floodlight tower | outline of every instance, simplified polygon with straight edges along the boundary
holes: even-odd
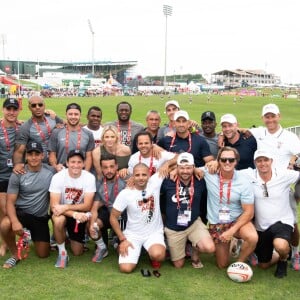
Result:
[[[164,70],[164,91],[166,91],[166,87],[167,83],[166,79],[167,65],[167,18],[172,15],[172,6],[168,5],[163,5],[163,12],[166,18],[165,29],[165,53]]]
[[[88,24],[90,31],[92,35],[92,74],[94,78],[95,71],[94,68],[95,70],[94,65],[94,38],[95,32],[93,30],[92,25],[90,19],[88,19]]]

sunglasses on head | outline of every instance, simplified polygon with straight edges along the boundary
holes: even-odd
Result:
[[[237,159],[233,158],[220,158],[220,160],[222,163],[226,163],[228,161],[230,163],[236,162],[234,161]]]
[[[263,193],[263,197],[269,197],[269,196],[266,183],[264,183],[263,185],[262,183]]]
[[[30,108],[36,108],[38,106],[39,107],[43,107],[44,104],[42,103],[33,103],[29,105],[32,107]]]
[[[149,200],[145,198],[146,195],[146,191],[142,191],[142,199],[143,197],[142,201],[143,199],[143,203],[147,203],[148,201]]]

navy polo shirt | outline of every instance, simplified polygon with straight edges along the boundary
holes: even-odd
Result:
[[[211,154],[208,143],[207,142],[203,137],[192,133],[191,136],[191,151],[189,151],[194,157],[196,167],[200,167],[205,165],[205,163],[203,159],[203,157],[210,156]],[[178,137],[176,133],[176,136],[173,145],[171,145],[173,137],[167,136],[166,136],[162,138],[158,141],[158,145],[168,151],[178,153],[187,152],[189,149],[189,137],[185,138]]]
[[[239,152],[240,156],[240,160],[236,167],[237,170],[245,169],[250,167],[251,168],[255,168],[254,161],[254,153],[257,149],[257,144],[256,139],[252,136],[245,138],[244,134],[240,133],[240,137],[238,141],[237,142],[233,144],[229,143],[227,139],[225,137],[224,143],[225,141],[225,146],[229,146],[236,149]]]

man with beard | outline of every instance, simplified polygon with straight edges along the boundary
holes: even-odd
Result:
[[[216,118],[214,112],[210,111],[205,111],[201,116],[201,125],[203,136],[209,145],[210,151],[214,158],[216,159],[218,152],[219,149],[218,144],[218,135],[215,130],[216,128],[217,123],[216,122]]]
[[[93,106],[89,108],[87,116],[88,123],[87,125],[82,128],[84,128],[92,132],[94,137],[95,147],[97,147],[101,142],[101,137],[103,129],[103,126],[101,125],[102,115],[102,109],[97,106]]]
[[[116,111],[118,118],[118,120],[104,124],[107,125],[113,125],[117,128],[120,135],[120,139],[121,143],[126,145],[130,147],[132,150],[133,142],[134,138],[137,133],[143,130],[143,125],[131,120],[130,119],[132,112],[132,108],[131,104],[125,101],[121,101],[123,102],[118,103],[116,107]]]
[[[81,108],[77,103],[69,103],[66,108],[66,113],[67,123],[64,128],[56,128],[53,132],[50,139],[48,147],[49,152],[49,162],[57,171],[57,172],[63,169],[67,159],[68,153],[72,150],[78,150],[82,151],[85,155],[85,170],[89,171],[92,166],[92,151],[94,148],[94,140],[93,135],[89,130],[85,129],[80,126]]]
[[[165,179],[161,187],[161,209],[162,213],[165,217],[165,232],[167,239],[172,262],[176,268],[180,268],[184,266],[185,258],[186,254],[185,249],[187,241],[191,242],[193,248],[191,258],[193,268],[199,268],[203,267],[199,257],[199,252],[204,252],[211,253],[215,251],[215,247],[212,239],[206,227],[206,199],[207,193],[204,180],[199,180],[193,175],[194,169],[194,159],[192,154],[184,152],[179,155],[177,161],[177,173],[178,177],[176,181],[169,179]]]
[[[122,190],[126,187],[126,183],[123,179],[118,176],[118,167],[115,155],[106,154],[106,155],[101,156],[100,162],[102,175],[101,179],[97,181],[96,186],[96,193],[94,199],[93,205],[91,211],[92,215],[89,224],[89,232],[91,237],[95,242],[97,247],[94,255],[92,259],[93,262],[101,262],[108,254],[108,249],[107,245],[108,241],[108,235],[107,230],[111,227],[109,221],[110,213],[112,209],[115,199],[121,190]]]
[[[33,116],[21,126],[16,138],[15,149],[13,157],[13,161],[14,165],[13,171],[20,174],[24,172],[24,163],[23,158],[25,151],[26,145],[29,141],[33,141],[42,144],[44,152],[43,162],[48,163],[48,143],[51,135],[53,131],[57,124],[63,124],[63,120],[56,116],[53,118],[49,115],[45,113],[45,104],[44,99],[40,96],[35,95],[28,99],[28,106]]]

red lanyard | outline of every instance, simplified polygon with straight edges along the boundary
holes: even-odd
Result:
[[[194,193],[194,176],[192,176],[191,179],[191,181],[189,189],[189,194],[190,198],[188,206],[188,209],[191,210],[193,201]],[[180,182],[178,178],[176,181],[176,195],[177,205],[177,209],[180,209],[179,191],[180,187]]]
[[[10,150],[10,143],[7,131],[5,126],[4,125],[3,119],[1,122],[1,126],[3,131],[5,142],[7,151],[9,152]],[[17,128],[15,125],[15,129],[17,132]]]
[[[132,122],[128,121],[127,137],[127,145],[129,146],[131,143],[131,123]],[[120,122],[118,119],[117,128],[120,135],[121,133]],[[122,139],[121,142],[122,144]]]
[[[67,126],[66,128],[66,135],[65,146],[66,152],[68,155],[69,145],[69,130]],[[80,150],[81,136],[81,128],[79,127],[77,131],[78,131],[77,137],[77,141],[76,150]]]
[[[187,151],[184,152],[190,152],[191,150],[192,143],[191,138],[191,133],[189,133],[188,136],[189,147]],[[170,149],[172,148],[176,138],[176,133],[175,133],[171,141],[170,148],[169,146],[169,151],[171,151]]]
[[[153,154],[151,150],[150,162],[149,169],[150,176],[152,176],[155,172],[155,170],[153,166]],[[139,163],[141,163],[141,159],[142,157],[140,153],[139,158]]]
[[[34,124],[43,142],[47,141],[46,140],[45,134],[44,134],[35,118],[32,118],[32,121]],[[51,134],[51,128],[49,124],[47,119],[44,116],[44,120],[48,133],[49,138]]]
[[[220,173],[220,186],[219,184],[220,188],[219,192],[220,198],[220,204],[222,203],[223,193],[224,179]],[[231,179],[228,183],[227,192],[227,203],[229,206],[230,202],[230,198],[231,188],[232,181]]]
[[[109,197],[108,193],[107,180],[105,176],[104,178],[104,183],[103,181],[104,189],[104,195],[107,208],[108,206],[109,208]],[[114,183],[114,192],[113,194],[114,200],[118,194],[118,180],[119,176],[117,173]]]

